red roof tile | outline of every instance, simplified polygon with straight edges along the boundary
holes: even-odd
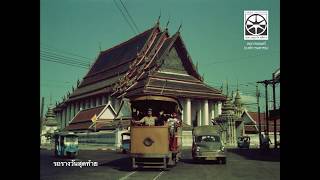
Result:
[[[260,113],[260,117],[261,129],[262,131],[266,131],[267,128],[266,123],[265,113]],[[257,127],[258,128],[259,128],[259,124],[258,113],[256,112],[248,112],[248,113],[255,122]],[[274,120],[269,120],[268,124],[269,126],[269,132],[274,132]],[[280,132],[280,118],[276,119],[277,128],[277,132]],[[250,126],[248,125],[245,126],[249,126],[244,128],[246,128],[246,130],[250,131],[252,130]]]
[[[78,123],[70,124],[64,129],[67,130],[71,131],[80,130],[89,130],[89,128],[92,124],[92,122],[90,121],[86,122],[84,122]]]
[[[258,113],[256,112],[248,112],[248,113],[255,122],[256,120],[257,125],[259,121],[258,117]],[[265,113],[260,113],[260,118],[261,124],[266,124],[266,120]],[[280,125],[280,118],[275,121],[277,121],[277,125]],[[273,124],[273,120],[269,120],[269,125],[272,124]]]
[[[99,106],[97,107],[84,110],[81,111],[75,116],[70,124],[74,124],[75,123],[91,121],[91,120],[94,116],[95,114],[96,116],[104,109],[105,105],[102,106]]]

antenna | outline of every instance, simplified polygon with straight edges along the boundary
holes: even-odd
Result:
[[[161,16],[161,10],[160,8],[160,13],[157,20],[157,24],[159,25]]]
[[[168,26],[170,22],[170,16],[169,14],[168,20],[166,25],[166,29],[168,29]]]
[[[237,81],[237,91],[239,91],[238,85],[239,87],[238,78]]]
[[[101,42],[99,42],[99,47],[101,53]]]
[[[228,84],[228,80],[227,78],[226,85],[226,90],[227,96],[229,95],[228,92],[229,92],[228,89],[229,91]]]
[[[177,33],[178,31],[179,33],[182,26],[182,21],[179,27]]]

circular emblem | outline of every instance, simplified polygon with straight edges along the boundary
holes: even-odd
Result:
[[[144,139],[143,143],[144,145],[149,147],[150,146],[155,142],[150,138],[148,137]]]
[[[260,35],[266,31],[267,27],[267,22],[265,18],[262,15],[258,14],[252,14],[252,15],[248,17],[245,23],[245,25],[246,31],[252,35]]]

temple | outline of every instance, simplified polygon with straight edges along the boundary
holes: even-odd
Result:
[[[117,115],[120,108],[121,99],[142,95],[158,95],[169,96],[177,98],[181,104],[182,113],[181,117],[185,126],[194,126],[207,125],[212,124],[210,120],[221,114],[221,107],[226,98],[221,91],[204,83],[204,79],[200,75],[189,54],[179,31],[170,36],[167,28],[162,30],[157,22],[153,27],[120,44],[101,52],[92,66],[81,82],[79,81],[76,88],[64,98],[63,102],[57,104],[55,108],[56,118],[61,129],[73,130],[73,127],[78,128],[72,120],[76,120],[80,117],[75,118],[76,114],[80,113],[85,115],[87,109],[93,109],[98,112],[105,105],[110,106]],[[86,118],[88,125],[84,126],[89,129],[93,122],[91,117]]]

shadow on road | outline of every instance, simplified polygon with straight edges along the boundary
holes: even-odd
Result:
[[[253,149],[230,149],[226,150],[230,153],[232,153],[237,154],[247,159],[253,160],[268,161],[280,162],[280,149],[271,149],[267,150]]]
[[[192,164],[215,164],[220,165],[218,161],[212,160],[196,160],[184,158],[185,159],[181,159],[180,161],[185,163]]]
[[[120,171],[132,171],[131,165],[131,161],[129,157],[126,157],[122,158],[111,161],[104,163],[99,163],[99,166],[107,166]]]
[[[145,168],[147,169],[140,168],[132,169],[132,165],[130,157],[125,157],[123,158],[122,158],[107,162],[103,163],[99,163],[99,166],[107,166],[111,168],[115,169],[119,171],[132,171],[136,170],[141,171],[147,171],[152,172],[157,171],[161,171],[165,170],[161,168]],[[169,171],[171,169],[169,168],[167,170],[166,168],[165,171]],[[168,166],[170,167],[172,166]]]

